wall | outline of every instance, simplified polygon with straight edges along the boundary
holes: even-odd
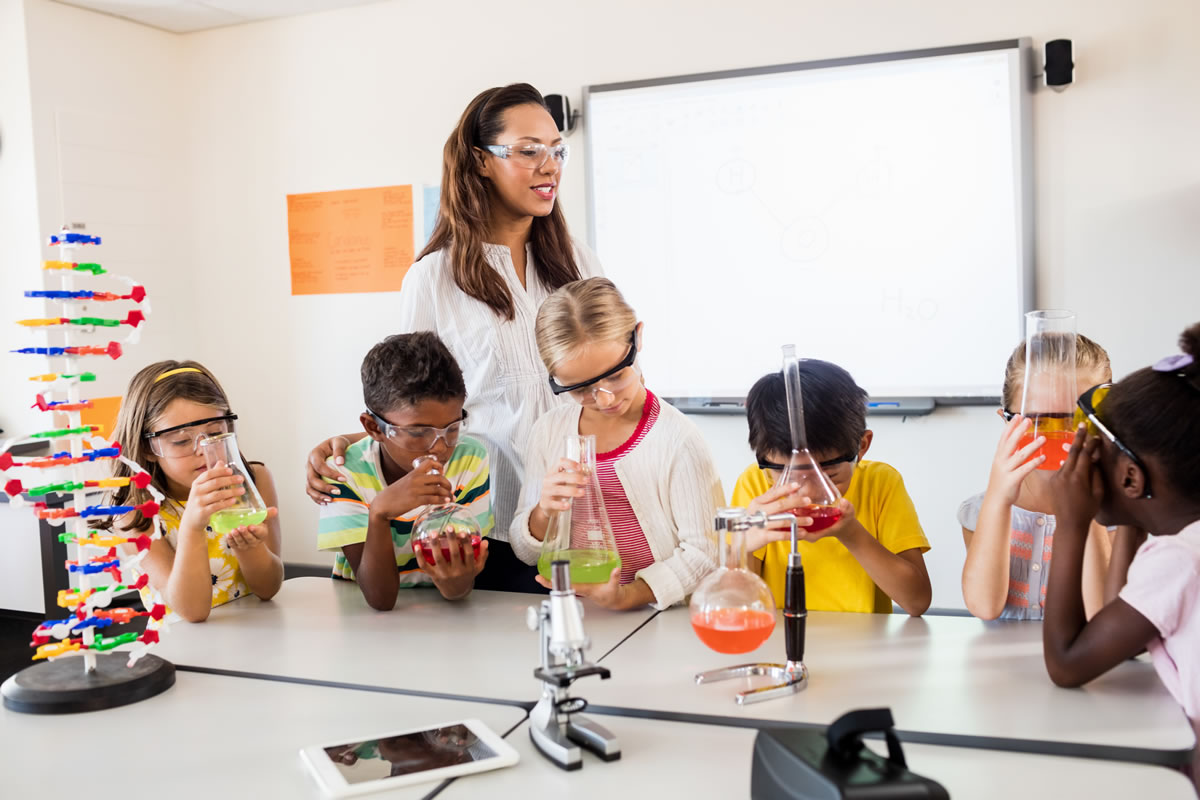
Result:
[[[140,342],[126,347],[126,355],[117,361],[99,360],[86,365],[100,377],[85,397],[121,395],[133,374],[148,363],[186,353],[197,329],[196,291],[188,238],[191,230],[180,202],[187,193],[181,184],[186,100],[179,92],[183,67],[179,36],[111,17],[44,0],[26,0],[33,125],[37,166],[39,226],[43,241],[63,224],[85,223],[88,233],[101,235],[104,244],[89,252],[111,273],[132,277],[147,288],[151,312]],[[81,314],[122,317],[132,305],[108,303],[82,307]],[[111,335],[107,328],[96,332],[93,343],[102,344],[125,335],[126,327]],[[25,268],[30,279],[40,281],[36,263]],[[122,290],[125,285],[113,282],[95,288]],[[43,246],[43,258],[57,257],[57,250]]]
[[[23,280],[35,276],[40,255],[33,131],[31,112],[29,67],[27,58],[24,5],[19,2],[0,2],[0,319],[6,321],[24,316],[39,316],[41,311],[22,296]],[[13,392],[10,387],[27,385],[21,356],[0,356],[0,383],[5,389],[0,395],[0,438],[13,436],[16,432],[29,429],[35,419],[26,392]],[[18,341],[14,325],[3,328],[5,344]]]
[[[1079,309],[1084,330],[1110,348],[1118,375],[1170,351],[1180,329],[1198,316],[1200,231],[1200,153],[1193,145],[1200,118],[1195,76],[1200,70],[1200,52],[1191,40],[1200,22],[1200,7],[1188,0],[1157,0],[1134,5],[1119,0],[964,4],[951,0],[804,2],[744,0],[731,15],[728,4],[704,0],[686,4],[624,0],[587,4],[508,3],[501,14],[485,3],[423,3],[401,0],[170,38],[110,20],[104,33],[132,45],[134,59],[160,49],[183,60],[176,74],[144,75],[145,61],[124,76],[139,95],[160,99],[164,79],[184,102],[168,106],[182,118],[185,191],[178,197],[188,236],[174,254],[195,264],[197,295],[213,306],[171,342],[174,353],[199,355],[222,377],[243,419],[245,450],[270,462],[280,489],[287,561],[322,561],[314,549],[316,511],[302,493],[302,462],[310,446],[330,433],[354,429],[361,402],[356,374],[361,353],[392,329],[393,294],[290,297],[284,195],[330,189],[438,181],[441,145],[468,99],[484,87],[521,80],[578,98],[583,84],[1029,36],[1038,43],[1065,35],[1076,42],[1079,83],[1063,94],[1041,91],[1035,99],[1038,304]],[[937,606],[958,606],[962,544],[953,512],[962,498],[983,488],[999,425],[989,409],[945,409],[926,419],[874,419],[876,457],[893,462],[905,476],[935,547],[929,556]],[[699,418],[722,467],[727,489],[748,459],[743,418]],[[583,159],[571,163],[561,198],[576,236],[585,237]],[[157,307],[184,314],[189,304],[168,296]],[[571,141],[581,155],[586,127]],[[659,337],[653,346],[686,347]]]

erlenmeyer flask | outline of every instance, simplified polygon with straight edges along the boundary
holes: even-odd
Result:
[[[480,527],[468,508],[459,504],[450,503],[428,507],[419,517],[413,528],[412,540],[421,551],[427,564],[435,564],[433,548],[438,546],[443,561],[449,561],[451,557],[450,546],[455,545],[464,549],[469,547],[473,550],[475,558],[479,557],[482,539]]]
[[[792,451],[784,469],[778,477],[775,486],[780,487],[795,483],[799,488],[794,492],[810,500],[809,504],[791,511],[796,517],[806,516],[812,518],[812,524],[805,527],[807,531],[815,533],[831,527],[841,519],[842,513],[839,506],[841,498],[840,492],[824,472],[815,458],[807,448],[807,439],[804,419],[799,364],[794,345],[784,345],[783,350],[783,362]]]
[[[1074,440],[1074,423],[1076,404],[1079,394],[1076,384],[1076,318],[1074,312],[1063,310],[1042,310],[1026,313],[1026,366],[1020,412],[1034,423],[1018,443],[1018,448],[1023,448],[1039,436],[1045,436],[1046,442],[1032,457],[1044,455],[1045,459],[1038,469],[1058,470],[1066,460],[1067,449]]]
[[[745,653],[756,649],[771,635],[776,621],[774,600],[767,584],[747,567],[744,536],[754,517],[741,508],[725,508],[718,511],[715,523],[720,567],[705,578],[693,593],[689,608],[693,629],[704,644],[720,653]],[[757,514],[760,523],[765,523],[765,518]]]
[[[199,443],[205,457],[207,469],[212,469],[220,464],[227,465],[235,476],[241,475],[244,479],[240,486],[246,491],[236,499],[236,503],[231,507],[214,512],[208,524],[218,534],[226,534],[238,527],[259,524],[266,519],[267,509],[240,455],[235,432],[228,432],[203,438]]]
[[[538,573],[547,580],[551,580],[551,562],[558,560],[568,560],[571,584],[608,582],[614,569],[620,569],[621,562],[607,514],[596,473],[595,437],[569,434],[565,437],[567,458],[578,463],[580,472],[588,479],[583,487],[583,495],[572,500],[569,508],[551,513],[538,562]]]

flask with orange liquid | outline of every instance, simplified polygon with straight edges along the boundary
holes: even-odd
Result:
[[[815,458],[808,449],[804,421],[799,362],[794,345],[784,345],[783,350],[783,363],[792,447],[792,451],[787,464],[778,477],[775,487],[798,484],[795,494],[809,498],[809,504],[791,511],[798,517],[809,517],[813,522],[803,529],[814,533],[830,528],[840,520],[842,515],[839,505],[841,498],[840,492],[824,472]]]
[[[745,653],[755,650],[767,640],[775,627],[776,618],[774,601],[768,585],[748,567],[743,535],[748,528],[746,510],[738,508],[719,509],[715,522],[720,567],[704,579],[693,594],[690,604],[691,623],[698,637],[710,648],[721,653]]]
[[[1017,445],[1021,449],[1041,435],[1047,440],[1032,457],[1043,455],[1045,459],[1038,469],[1057,470],[1065,463],[1068,449],[1073,442],[1076,404],[1078,397],[1076,382],[1076,315],[1066,310],[1040,310],[1026,313],[1026,365],[1020,412],[1033,423]]]

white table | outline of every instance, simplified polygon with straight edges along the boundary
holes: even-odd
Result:
[[[603,661],[613,678],[579,687],[579,693],[606,713],[632,713],[697,722],[710,721],[761,726],[766,723],[826,725],[851,708],[890,706],[898,728],[912,741],[1162,763],[1186,763],[1195,743],[1192,727],[1146,661],[1129,661],[1080,690],[1054,687],[1044,669],[1040,623],[987,623],[964,617],[911,618],[899,615],[812,613],[808,618],[805,662],[811,674],[809,687],[795,696],[738,707],[732,695],[751,681],[732,681],[696,686],[695,672],[753,661],[781,661],[785,658],[782,624],[759,650],[747,655],[721,655],[706,648],[693,633],[686,608],[675,608],[659,614]]]
[[[606,763],[587,753],[581,770],[565,772],[544,758],[529,740],[527,720],[506,738],[519,752],[522,760],[515,767],[453,781],[438,796],[439,800],[474,797],[505,798],[567,798],[574,800],[611,800],[622,797],[749,798],[754,729],[634,718],[605,716],[596,718],[617,735],[624,751],[621,760]],[[1154,798],[1158,800],[1195,800],[1189,779],[1166,767],[905,743],[904,749],[910,770],[939,781],[953,797],[975,800],[1060,800],[1071,797],[1102,798]]]
[[[168,797],[172,800],[227,798],[320,798],[320,792],[299,757],[301,747],[462,719],[476,717],[501,735],[525,719],[525,712],[515,706],[410,696],[180,672],[175,685],[162,694],[139,703],[98,712],[70,715],[31,715],[0,709],[0,761],[5,767],[0,783],[0,795],[10,798],[68,796],[76,785],[87,798],[123,800]],[[383,798],[422,798],[440,785],[436,781],[371,796]]]
[[[543,595],[476,591],[463,601],[447,602],[433,589],[401,590],[395,610],[380,613],[368,607],[355,583],[309,576],[286,581],[274,599],[266,603],[251,596],[216,608],[204,624],[175,623],[155,653],[179,666],[338,684],[350,684],[419,693],[523,703],[535,702],[541,687],[532,674],[539,662],[538,637],[526,627],[526,607],[540,605]],[[619,613],[588,606],[584,625],[592,641],[589,658],[598,659],[654,614],[653,610]]]

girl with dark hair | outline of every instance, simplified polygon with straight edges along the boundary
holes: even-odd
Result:
[[[483,91],[469,104],[444,147],[441,205],[431,240],[407,273],[401,290],[397,328],[405,332],[432,330],[445,342],[462,368],[466,380],[471,434],[486,444],[490,457],[495,526],[488,562],[475,588],[538,591],[534,569],[517,559],[505,539],[516,508],[526,443],[536,417],[556,404],[535,344],[534,325],[539,306],[555,289],[577,280],[602,274],[594,254],[570,237],[557,197],[569,152],[539,91],[527,84],[515,84]],[[328,457],[337,460],[357,437],[334,437],[310,453],[307,493],[318,503],[329,502],[329,485],[320,476],[339,479],[335,468],[325,464]]]
[[[1060,686],[1081,686],[1147,648],[1162,682],[1183,707],[1200,736],[1200,327],[1199,323],[1185,331],[1180,342],[1184,353],[1170,356],[1115,383],[1093,386],[1078,399],[1087,424],[1081,424],[1065,465],[1052,479],[1059,523],[1044,619],[1044,657],[1051,679]],[[1119,529],[1113,551],[1114,598],[1089,621],[1085,617],[1081,589],[1084,544],[1091,519],[1106,525],[1134,526],[1152,536],[1125,528]],[[1200,792],[1199,762],[1191,765]]]

